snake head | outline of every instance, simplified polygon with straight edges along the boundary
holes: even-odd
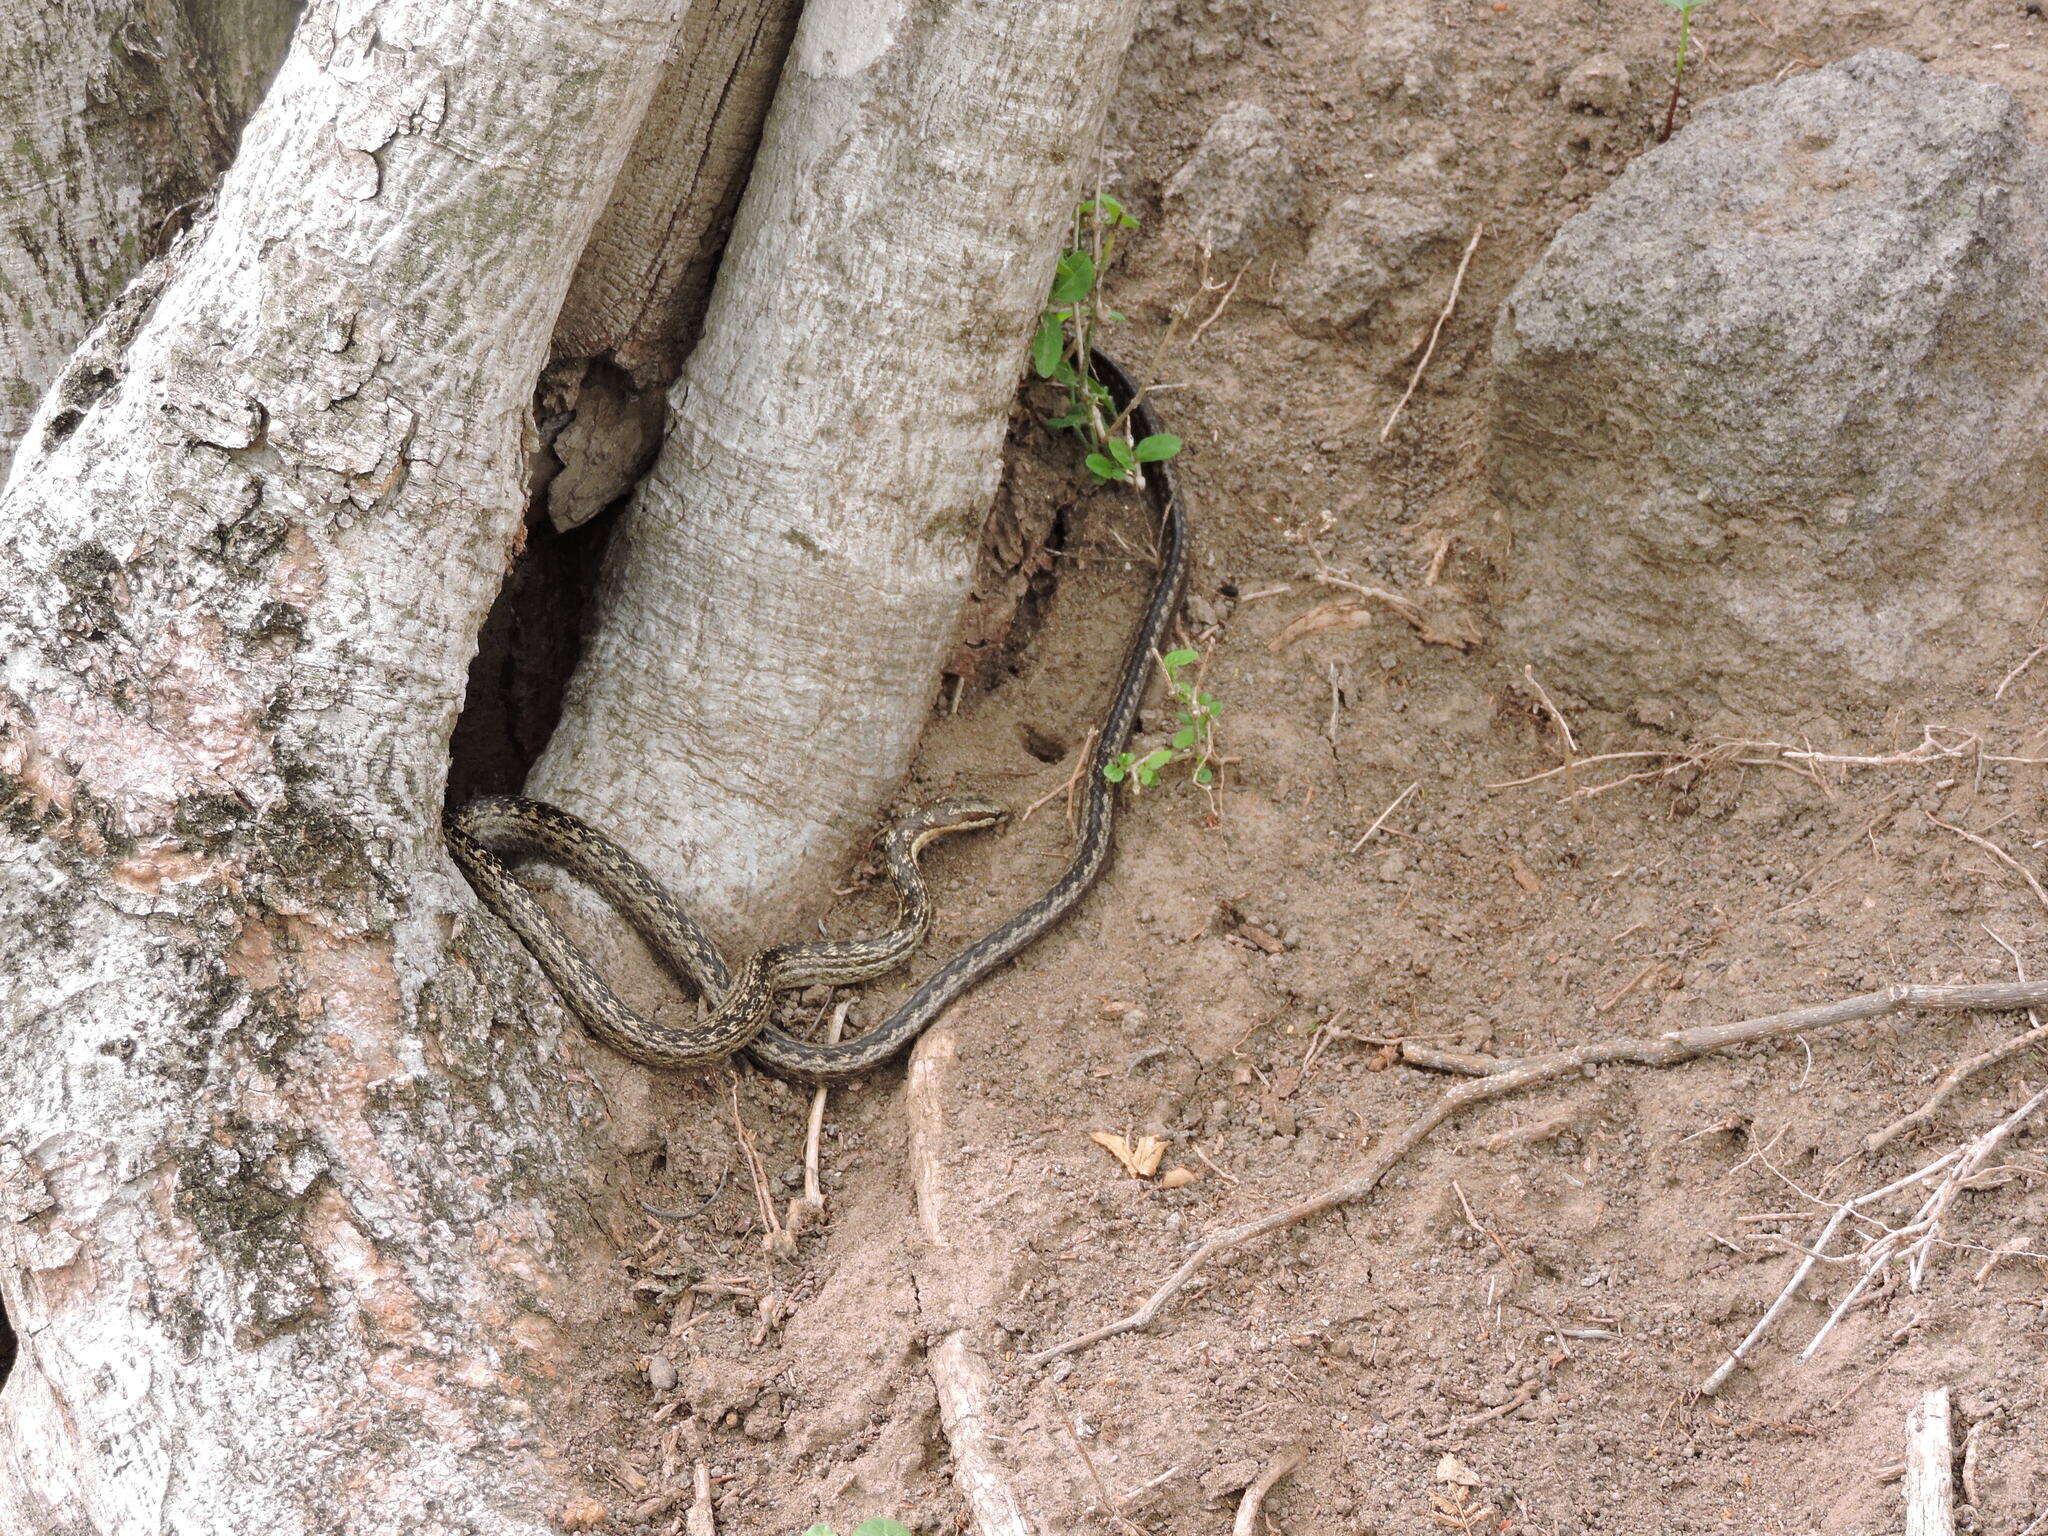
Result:
[[[936,836],[959,832],[981,830],[996,826],[1008,817],[1007,808],[988,799],[978,796],[960,796],[932,803],[912,813],[909,819],[917,824],[920,830]]]

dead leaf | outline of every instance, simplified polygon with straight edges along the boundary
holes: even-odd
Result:
[[[1447,1453],[1440,1460],[1433,1473],[1433,1480],[1465,1487],[1479,1487],[1483,1481],[1479,1476],[1466,1466],[1454,1455]]]
[[[1158,1180],[1158,1188],[1171,1190],[1184,1187],[1197,1181],[1200,1174],[1184,1166],[1177,1166],[1166,1171]]]
[[[1466,652],[1483,642],[1485,632],[1460,590],[1447,585],[1428,587],[1416,597],[1383,587],[1366,587],[1333,578],[1318,577],[1327,584],[1342,585],[1359,593],[1359,597],[1325,602],[1292,622],[1267,644],[1274,653],[1303,636],[1328,629],[1363,627],[1371,622],[1371,604],[1380,604],[1414,627],[1424,643],[1444,645]]]
[[[1279,954],[1285,949],[1284,941],[1247,922],[1238,929],[1238,933],[1266,954]]]
[[[1149,1179],[1157,1172],[1168,1144],[1157,1137],[1147,1135],[1140,1137],[1135,1147],[1121,1134],[1099,1131],[1090,1133],[1090,1139],[1111,1153],[1135,1179]]]
[[[566,1505],[557,1515],[557,1522],[564,1531],[586,1531],[593,1530],[608,1522],[610,1515],[607,1505],[594,1499],[579,1498]]]
[[[1350,629],[1364,627],[1372,622],[1373,614],[1365,602],[1338,600],[1322,604],[1294,620],[1268,643],[1268,650],[1276,653],[1305,635],[1331,629]]]

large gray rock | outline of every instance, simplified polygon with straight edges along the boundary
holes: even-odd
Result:
[[[1561,234],[1509,297],[1495,332],[1494,469],[1515,530],[1515,594],[1501,617],[1509,640],[1580,696],[1684,729],[1868,727],[1894,705],[1905,720],[2002,672],[2043,600],[2043,504],[2048,495],[2048,163],[2025,141],[2021,112],[2005,91],[1934,73],[1898,53],[1872,51],[1820,71],[1709,102],[1673,142],[1643,156]]]

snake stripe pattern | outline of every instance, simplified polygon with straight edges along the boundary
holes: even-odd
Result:
[[[755,953],[733,973],[700,925],[626,849],[578,817],[540,800],[496,796],[470,803],[446,820],[449,851],[485,905],[511,928],[596,1038],[638,1061],[666,1069],[702,1064],[744,1048],[759,1064],[784,1077],[817,1083],[859,1076],[893,1058],[978,982],[1060,922],[1099,877],[1112,855],[1116,787],[1103,772],[1128,745],[1158,658],[1185,596],[1189,561],[1185,513],[1168,460],[1146,466],[1145,493],[1157,521],[1158,569],[1147,603],[1129,643],[1111,703],[1087,764],[1077,846],[1070,864],[1048,890],[932,974],[887,1019],[865,1034],[837,1044],[803,1040],[765,1023],[772,992],[822,981],[836,984],[867,979],[902,963],[921,941],[930,921],[930,904],[915,859],[931,838],[993,825],[1003,812],[983,801],[955,801],[910,813],[884,839],[883,858],[899,896],[899,924],[877,937],[778,946]],[[590,883],[640,932],[666,964],[689,979],[714,1006],[709,1016],[689,1026],[658,1027],[625,1005],[493,850],[542,854]],[[1160,430],[1148,404],[1119,364],[1097,349],[1092,365],[1139,440]]]

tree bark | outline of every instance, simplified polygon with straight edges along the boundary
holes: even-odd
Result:
[[[1045,298],[1060,231],[1134,24],[1135,0],[1024,6],[997,0],[920,7],[905,0],[813,0],[800,23],[698,345],[671,394],[667,440],[612,549],[592,638],[530,788],[614,830],[713,919],[761,934],[798,898],[816,895],[906,771],[964,595],[1025,339]]]
[[[0,483],[22,429],[50,382],[116,293],[169,240],[182,210],[209,188],[227,161],[232,128],[219,107],[201,48],[180,8],[132,0],[0,0]]]
[[[800,9],[796,0],[696,0],[684,18],[674,52],[613,192],[578,266],[554,336],[555,359],[610,359],[640,388],[664,388],[674,379],[698,332],[720,251],[744,186]]]
[[[676,20],[668,0],[313,3],[206,227],[124,295],[73,359],[30,426],[0,511],[0,973],[8,977],[0,1045],[0,1294],[21,1338],[21,1358],[0,1396],[0,1531],[62,1533],[540,1533],[569,1486],[551,1455],[554,1398],[604,1255],[601,1110],[572,1064],[580,1037],[445,860],[437,831],[447,744],[473,639],[519,530],[525,408],[573,267],[654,87]]]
[[[697,335],[710,287],[797,16],[798,0],[694,0],[609,202],[578,262],[534,406],[543,449],[531,458],[527,544],[485,626],[453,752],[452,796],[518,792],[559,718],[563,689],[577,659],[585,609],[611,522],[585,526],[623,499],[649,468],[662,438],[665,395]]]

